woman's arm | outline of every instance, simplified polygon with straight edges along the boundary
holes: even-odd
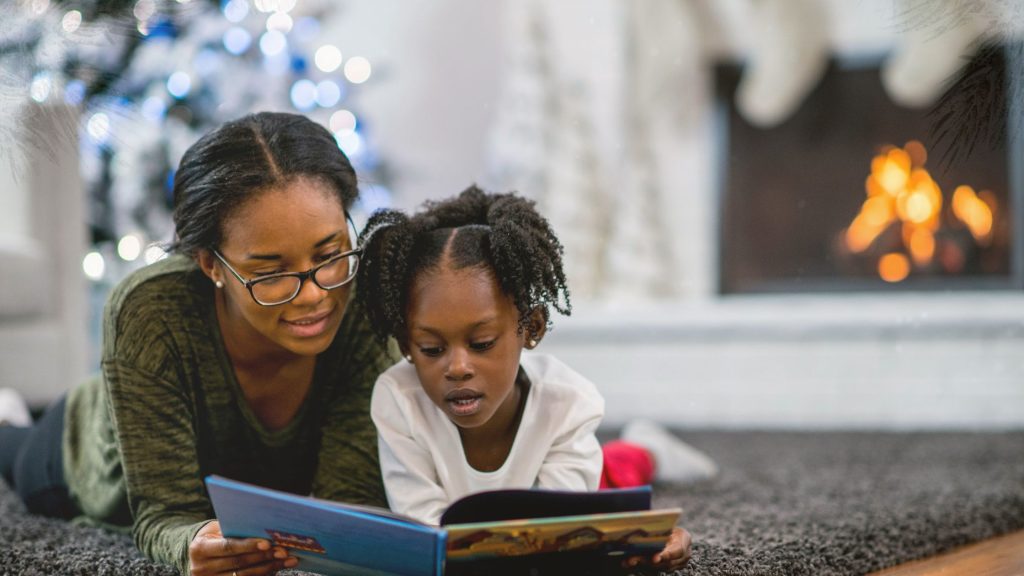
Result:
[[[196,534],[213,515],[200,479],[197,450],[189,400],[180,387],[150,372],[111,359],[104,361],[102,368],[120,451],[126,490],[133,519],[132,531],[137,547],[147,556],[157,561],[174,565],[184,574],[188,569],[188,545]]]
[[[329,372],[329,385],[336,387],[327,410],[316,473],[314,479],[313,494],[320,498],[338,501],[379,506],[387,506],[381,477],[377,446],[377,435],[370,414],[370,400],[374,384],[378,377],[400,357],[394,343],[382,341],[371,330],[365,315],[357,305],[352,304],[346,312],[346,317],[335,338],[340,345],[335,359],[336,367]]]

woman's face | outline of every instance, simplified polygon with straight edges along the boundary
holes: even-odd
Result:
[[[283,272],[303,272],[331,257],[354,247],[342,204],[337,194],[326,184],[318,180],[299,177],[285,186],[261,192],[236,209],[224,223],[220,254],[244,279],[251,280],[267,274]],[[207,254],[202,257],[211,279],[223,281],[223,324],[227,324],[225,338],[238,338],[249,352],[267,350],[274,352],[286,351],[299,356],[312,356],[324,351],[331,343],[340,325],[353,283],[328,291],[323,290],[310,279],[305,280],[298,295],[289,302],[274,306],[263,306],[254,301],[246,288],[223,264]]]
[[[458,426],[463,429],[486,428],[489,422],[499,422],[514,415],[518,407],[519,395],[515,384],[525,337],[518,329],[519,312],[511,298],[502,292],[491,271],[476,267],[453,270],[443,263],[439,268],[422,272],[413,284],[407,311],[408,335],[405,346],[412,358],[420,381],[429,398]]]

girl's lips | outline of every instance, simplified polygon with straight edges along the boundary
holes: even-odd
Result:
[[[472,415],[479,411],[482,403],[482,397],[474,397],[476,398],[471,398],[456,400],[449,400],[448,404],[452,413],[456,416],[464,417]]]
[[[327,328],[331,312],[321,314],[294,320],[283,320],[281,321],[289,332],[298,337],[303,338],[315,337],[321,335]]]
[[[448,393],[444,398],[450,410],[453,415],[462,417],[474,415],[481,407],[483,395],[476,391],[468,389],[459,389]]]

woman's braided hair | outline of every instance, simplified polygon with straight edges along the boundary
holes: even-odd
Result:
[[[503,292],[511,297],[519,312],[519,330],[528,329],[530,317],[534,310],[540,310],[545,321],[549,321],[551,307],[565,316],[572,312],[562,261],[563,248],[546,220],[536,210],[533,202],[511,193],[490,194],[472,185],[456,197],[425,203],[424,210],[410,217],[397,210],[381,210],[371,217],[360,239],[364,250],[360,263],[358,296],[367,311],[375,331],[382,337],[391,336],[401,340],[405,337],[407,324],[406,312],[411,288],[418,275],[441,264],[443,257],[456,269],[481,266],[493,273]]]

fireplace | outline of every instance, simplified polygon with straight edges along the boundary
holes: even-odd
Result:
[[[980,146],[947,162],[942,157],[950,142],[934,137],[935,116],[927,110],[902,108],[890,100],[881,83],[878,62],[835,62],[795,114],[778,126],[765,129],[749,124],[732,104],[742,69],[731,64],[715,67],[720,206],[719,290],[723,293],[882,291],[891,290],[960,290],[1021,289],[1024,285],[1012,222],[1019,221],[1020,203],[1015,201],[1010,146]]]

